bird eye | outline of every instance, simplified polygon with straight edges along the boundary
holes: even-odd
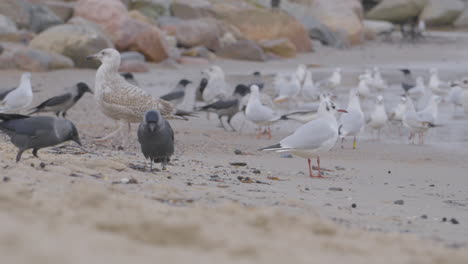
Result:
[[[336,109],[335,105],[332,105],[332,109]]]

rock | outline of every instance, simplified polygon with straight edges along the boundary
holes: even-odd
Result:
[[[450,221],[452,224],[459,224],[459,221],[457,219],[453,218],[451,218]]]
[[[0,14],[0,35],[2,35],[8,33],[14,33],[18,31],[16,25],[10,18]]]
[[[140,21],[138,22],[143,22],[143,23],[156,25],[156,20],[153,20],[153,19],[146,16],[141,13],[140,11],[136,10],[132,10],[128,12],[129,16],[135,20]]]
[[[385,21],[371,20],[364,20],[363,23],[364,27],[366,32],[369,32],[375,35],[378,35],[387,32],[391,32],[395,28],[393,24],[389,22]]]
[[[179,47],[189,48],[197,46],[204,46],[212,50],[218,50],[220,47],[220,38],[225,34],[225,30],[220,22],[212,18],[200,18],[202,19],[180,20],[172,20],[173,23],[170,24],[166,22],[164,26],[160,28],[169,34],[176,37],[177,43]]]
[[[285,38],[289,39],[296,47],[297,52],[308,52],[312,51],[312,45],[308,33],[302,24],[297,19],[285,12],[274,12],[268,9],[252,8],[237,8],[230,6],[226,7],[215,7],[217,17],[220,17],[223,21],[236,27],[245,38],[256,42],[260,42],[266,40],[271,40]]]
[[[258,44],[251,40],[240,40],[235,43],[230,45],[226,45],[219,50],[216,54],[218,56],[231,59],[243,60],[258,61],[265,61],[266,57],[263,51]]]
[[[24,30],[20,30],[18,31],[9,33],[1,34],[0,35],[0,41],[9,42],[20,43],[27,44],[34,38],[35,34]]]
[[[404,200],[398,200],[394,201],[394,204],[399,205],[404,205]]]
[[[119,72],[148,72],[149,70],[149,68],[146,62],[144,62],[136,60],[124,60],[126,61],[122,61],[119,70]]]
[[[468,27],[468,8],[465,8],[461,14],[458,17],[453,24],[456,27]]]
[[[170,7],[170,11],[172,15],[179,18],[188,19],[194,19],[204,17],[212,17],[214,14],[211,3],[206,0],[172,0]]]
[[[84,68],[96,68],[99,64],[95,62],[86,60],[86,56],[96,53],[105,48],[111,48],[113,45],[110,39],[106,35],[99,31],[94,27],[84,24],[66,24],[52,27],[36,36],[31,42],[31,47],[64,55],[72,59],[77,67]]]
[[[64,23],[62,19],[60,18],[53,12],[47,7],[43,5],[32,5],[29,10],[30,14],[29,29],[35,33],[39,33],[45,30],[50,27]]]
[[[134,51],[130,51],[128,52],[122,52],[121,55],[121,61],[128,61],[126,60],[133,61],[137,61],[144,62],[146,61],[144,55],[138,52]]]
[[[337,48],[344,48],[348,46],[347,41],[345,37],[332,31],[329,27],[325,25],[312,16],[307,16],[308,21],[305,25],[308,31],[309,37],[313,39],[319,40],[323,45],[331,46]]]
[[[67,21],[73,16],[73,10],[74,4],[69,2],[63,1],[46,1],[42,3],[42,4],[48,7],[55,14],[62,20],[66,22]]]
[[[196,57],[198,57],[208,59],[215,59],[216,57],[216,55],[215,55],[205,47],[201,46],[199,46],[183,51],[182,54],[183,56]]]
[[[30,71],[34,72],[70,68],[74,67],[73,61],[69,58],[53,52],[49,52],[33,48],[18,44],[9,44],[3,43],[5,50],[0,57],[0,68],[5,69],[17,69],[25,71]]]
[[[344,190],[340,187],[330,187],[329,190],[332,191],[342,191]]]
[[[261,48],[266,52],[267,52],[286,58],[292,58],[296,56],[296,48],[294,44],[289,41],[289,39],[284,38],[282,39],[271,40],[267,40],[260,42],[260,44]]]
[[[177,59],[177,62],[181,64],[188,65],[207,65],[211,62],[210,61],[204,58],[198,58],[183,56],[181,56],[181,57]]]
[[[140,12],[147,17],[154,21],[158,19],[161,16],[166,15],[168,14],[169,4],[170,1],[160,0],[134,0],[129,3],[129,9],[132,10],[136,10]]]
[[[423,9],[426,0],[383,0],[376,6],[369,11],[366,15],[367,18],[373,20],[386,20],[395,23],[403,23],[419,15]]]
[[[151,61],[160,62],[168,58],[169,52],[169,47],[164,35],[157,26],[138,21],[130,17],[123,3],[118,0],[79,0],[75,7],[75,15],[87,19],[100,25],[103,29],[112,39],[117,49],[121,51],[131,50],[140,52]]]
[[[29,8],[31,7],[31,3],[26,0],[0,0],[0,13],[8,17],[16,23],[19,28],[25,28],[29,27],[30,21],[30,15]]]
[[[427,3],[420,15],[420,19],[424,20],[428,26],[440,26],[449,25],[453,24],[458,17],[462,12],[464,8],[464,3],[459,0],[427,0]]]

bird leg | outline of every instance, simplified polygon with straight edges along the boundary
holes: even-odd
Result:
[[[220,121],[219,127],[223,128],[226,132],[227,130],[222,121],[222,116],[218,115],[219,123]]]
[[[150,172],[153,172],[152,163],[153,165],[153,161],[150,157]]]
[[[19,150],[16,157],[16,162],[18,163],[20,161],[22,154],[25,150],[23,149],[19,149]]]
[[[267,128],[267,131],[268,139],[271,139],[272,138],[271,129],[269,125]]]
[[[318,174],[317,176],[313,176],[313,175],[310,177],[317,178],[327,178],[323,176],[322,177],[320,165],[320,159],[318,155],[317,157],[317,166]]]
[[[261,126],[259,126],[257,130],[258,130],[258,132],[256,136],[256,139],[260,139],[261,138],[262,132]]]
[[[309,173],[309,176],[312,178],[316,177],[315,176],[314,177],[311,164],[311,160],[312,159],[308,158]]]
[[[114,131],[104,137],[92,140],[95,142],[103,142],[115,137],[120,133],[124,126],[124,123],[120,122],[119,125],[119,127]]]
[[[33,156],[36,156],[34,157],[39,158],[37,154],[38,150],[37,148],[34,148],[32,152]]]
[[[353,149],[356,149],[357,145],[357,141],[356,136],[354,136],[353,141]]]
[[[126,131],[124,132],[127,132],[123,135],[122,146],[123,148],[127,148],[129,145],[128,146],[128,141],[131,130],[131,123],[127,123],[128,126]]]
[[[344,144],[345,138],[343,138],[345,137],[341,138],[341,148],[344,149]]]
[[[230,127],[231,127],[233,132],[236,132],[236,129],[232,126],[231,122],[232,116],[228,116],[227,122]]]

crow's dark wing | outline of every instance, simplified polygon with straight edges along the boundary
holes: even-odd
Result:
[[[209,110],[207,109],[219,110],[229,108],[235,106],[238,102],[237,98],[232,100],[220,100],[211,104],[201,107],[200,110]]]
[[[53,97],[45,101],[36,107],[36,109],[41,109],[46,107],[50,107],[60,105],[72,99],[72,97],[71,93],[67,93],[65,94]]]
[[[168,101],[170,101],[182,98],[184,97],[185,93],[184,91],[177,91],[175,92],[171,92],[160,97],[162,99]]]
[[[31,136],[36,136],[39,131],[47,131],[54,132],[54,118],[46,116],[38,116],[36,117],[26,117],[19,119],[15,119],[7,121],[0,122],[0,129],[8,133],[24,135]]]
[[[8,89],[4,91],[0,92],[0,101],[4,100],[7,95],[12,91],[16,89],[17,88],[10,88],[12,89]]]

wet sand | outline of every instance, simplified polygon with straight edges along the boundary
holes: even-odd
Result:
[[[466,248],[468,241],[468,197],[466,193],[466,180],[468,145],[468,121],[465,117],[453,119],[450,105],[441,104],[440,119],[442,125],[429,132],[426,145],[408,145],[407,134],[401,138],[394,128],[389,128],[379,142],[367,131],[361,136],[357,150],[350,149],[351,141],[342,150],[338,146],[321,157],[322,166],[334,171],[326,173],[327,179],[310,179],[307,175],[307,162],[300,158],[283,158],[278,154],[255,151],[281,139],[301,124],[287,121],[274,127],[272,140],[255,140],[254,125],[246,124],[241,133],[225,131],[217,127],[217,118],[206,119],[205,114],[191,120],[171,122],[176,132],[176,153],[167,171],[143,172],[144,161],[136,139],[136,125],[132,131],[131,148],[118,151],[118,141],[101,146],[93,145],[89,139],[104,135],[115,129],[114,123],[99,112],[92,96],[86,95],[68,114],[77,125],[88,153],[68,143],[63,147],[40,150],[38,160],[27,151],[18,165],[13,161],[17,150],[4,139],[0,139],[0,255],[9,263],[65,263],[104,262],[127,263],[131,260],[147,263],[157,259],[166,263],[199,262],[238,263],[309,263],[313,261],[359,263],[466,263],[468,259]],[[426,68],[439,66],[442,79],[447,80],[466,75],[466,56],[463,49],[468,41],[463,35],[430,38],[427,43],[412,45],[374,43],[344,51],[322,48],[316,53],[304,55],[294,60],[274,61],[266,64],[223,60],[215,61],[224,68],[232,85],[245,79],[257,69],[268,75],[280,70],[292,70],[298,63],[319,64],[313,69],[316,80],[322,78],[335,66],[343,67],[345,84],[339,91],[339,103],[345,107],[347,89],[356,84],[356,73],[371,65],[381,66],[384,77],[395,83],[385,94],[386,106],[391,107],[397,102],[400,92],[398,67],[413,67],[416,73],[428,75]],[[163,94],[180,78],[185,77],[199,82],[201,66],[184,66],[174,70],[155,64],[149,73],[135,75],[142,87],[155,96]],[[67,70],[47,73],[33,73],[33,84],[42,91],[35,96],[35,104],[79,81],[94,84],[94,70]],[[0,74],[3,88],[15,85],[21,72],[3,70]],[[233,119],[234,127],[240,127],[244,117],[240,114]],[[138,184],[115,183],[124,178],[135,178]],[[245,162],[247,166],[231,166],[230,162]],[[248,155],[234,155],[236,148]],[[394,203],[398,200],[403,200],[403,205]],[[452,218],[460,223],[453,225]]]

